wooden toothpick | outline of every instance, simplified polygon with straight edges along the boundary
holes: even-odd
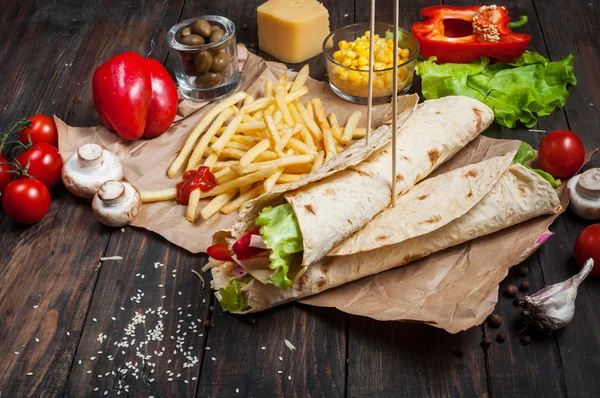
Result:
[[[398,45],[399,15],[398,17],[399,9],[399,0],[394,0],[394,8],[393,12],[394,18],[393,47],[393,82],[392,105],[392,112],[393,116],[392,125],[392,183],[392,207],[396,206],[396,167],[397,135],[397,102],[398,80]]]
[[[367,122],[366,143],[367,147],[369,145],[371,129],[372,125],[372,112],[373,92],[374,58],[374,45],[375,23],[375,0],[371,0],[370,5],[370,36],[369,61],[368,84],[368,104]]]

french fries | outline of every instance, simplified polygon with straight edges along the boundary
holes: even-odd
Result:
[[[309,91],[306,85],[310,68],[305,64],[292,80],[285,70],[277,81],[265,79],[262,94],[239,92],[219,102],[206,113],[190,133],[177,157],[168,170],[168,176],[173,179],[187,161],[186,170],[196,169],[201,165],[210,168],[216,180],[216,186],[208,191],[195,190],[191,192],[185,218],[191,222],[201,219],[207,219],[218,213],[229,214],[241,208],[246,202],[274,189],[282,189],[297,182],[346,149],[354,139],[365,137],[366,129],[357,127],[363,114],[355,111],[346,122],[345,126],[341,125],[334,113],[326,114],[323,102],[317,96],[308,101],[301,100]],[[149,203],[176,199],[177,194],[175,187],[166,190],[141,192],[143,203]]]

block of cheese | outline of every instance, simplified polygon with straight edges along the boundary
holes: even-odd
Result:
[[[324,40],[329,33],[329,18],[327,9],[316,0],[270,0],[257,8],[259,48],[270,55],[284,62],[291,63],[300,63],[321,53]]]

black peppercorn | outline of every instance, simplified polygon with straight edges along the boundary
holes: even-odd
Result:
[[[497,334],[496,339],[497,342],[502,343],[506,340],[506,334],[503,332],[501,332]]]
[[[491,344],[491,340],[488,338],[483,338],[480,345],[485,349],[489,347]]]
[[[523,335],[520,340],[521,344],[525,346],[530,344],[532,340],[530,336],[526,335]]]
[[[527,266],[520,266],[518,269],[518,275],[521,276],[527,276],[529,270]]]
[[[242,30],[248,30],[249,28],[248,24],[243,24],[242,26]]]
[[[508,285],[505,290],[504,293],[504,294],[506,297],[511,298],[516,296],[518,290],[516,286],[514,285]]]
[[[490,327],[497,328],[502,324],[502,317],[498,314],[495,313],[488,316],[488,323]]]
[[[204,328],[207,329],[211,328],[212,325],[210,321],[209,320],[205,320],[203,323]]]
[[[454,350],[454,355],[458,357],[462,357],[464,354],[464,347],[460,345]]]
[[[529,281],[524,281],[520,283],[519,290],[524,291],[530,290],[529,289],[530,286]]]

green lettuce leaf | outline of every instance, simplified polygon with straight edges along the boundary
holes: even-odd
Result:
[[[219,301],[222,307],[226,311],[246,311],[251,309],[242,290],[252,279],[251,277],[245,277],[241,278],[236,278],[229,281],[230,283],[227,287],[218,289],[221,297]]]
[[[574,74],[574,58],[571,54],[561,61],[551,62],[536,52],[525,52],[515,63],[500,62],[490,65],[490,59],[485,57],[467,64],[437,64],[434,56],[426,61],[418,61],[416,73],[422,78],[422,93],[427,100],[453,95],[463,95],[480,100],[493,109],[497,123],[513,129],[518,121],[528,127],[533,127],[537,122],[537,118],[548,115],[557,109],[563,107],[568,97],[567,86],[576,84],[576,78]]]
[[[267,247],[271,250],[270,257],[271,263],[269,267],[275,271],[271,279],[274,284],[282,290],[286,290],[291,286],[292,282],[288,277],[290,265],[295,255],[303,251],[303,241],[301,231],[296,217],[290,204],[284,204],[276,207],[267,207],[262,210],[256,220],[256,224],[261,226],[260,232]]]
[[[521,164],[534,172],[539,175],[551,185],[555,189],[559,187],[559,182],[552,176],[548,173],[540,169],[534,169],[530,167],[525,163],[536,158],[536,154],[530,145],[524,142],[521,142],[520,146],[512,162],[513,164],[517,163]]]

